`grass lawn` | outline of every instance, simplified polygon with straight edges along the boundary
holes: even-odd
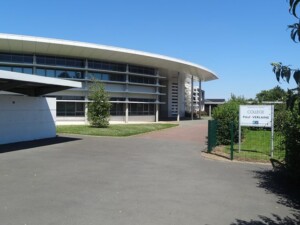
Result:
[[[169,123],[163,124],[158,123],[154,123],[152,124],[125,124],[111,125],[107,128],[97,128],[86,125],[63,125],[57,126],[57,133],[79,134],[85,135],[102,136],[108,136],[123,137],[140,134],[148,132],[155,131],[159,130],[174,127],[179,125],[177,124],[173,124]]]
[[[238,144],[234,144],[234,159],[240,160],[251,161],[269,161],[270,157],[271,145],[271,131],[263,130],[254,130],[246,129],[244,134],[244,138],[241,144],[241,150],[239,153],[238,148],[239,148]],[[274,149],[273,158],[280,160],[283,160],[285,155],[285,151],[280,147],[280,143],[282,138],[278,133],[274,133]],[[230,155],[230,146],[225,146],[224,151]]]

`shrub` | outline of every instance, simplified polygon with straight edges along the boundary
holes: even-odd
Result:
[[[213,110],[212,115],[213,119],[214,119],[218,121],[217,136],[218,143],[216,144],[222,144],[226,145],[230,144],[231,140],[230,129],[230,123],[233,122],[234,126],[234,141],[238,143],[238,134],[239,112],[239,106],[243,104],[246,104],[246,100],[242,97],[237,97],[233,95],[232,95],[230,100],[225,103],[224,104],[217,107]]]
[[[288,111],[287,114],[286,118],[284,121],[283,129],[283,133],[285,138],[285,143],[286,155],[285,159],[286,163],[286,167],[290,176],[296,181],[300,182],[300,128],[300,116],[298,113],[297,109],[292,110],[294,111]]]

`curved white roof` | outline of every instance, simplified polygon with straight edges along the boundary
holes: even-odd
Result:
[[[4,34],[0,34],[0,51],[36,54],[44,54],[71,57],[78,57],[82,58],[95,59],[133,64],[165,69],[168,70],[195,76],[203,81],[218,79],[215,73],[204,67],[190,62],[162,55],[150,53],[128,49],[102,45],[73,41],[45,38],[20,35]]]

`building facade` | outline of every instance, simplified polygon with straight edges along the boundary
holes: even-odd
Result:
[[[88,88],[94,78],[104,83],[106,90],[109,94],[112,105],[110,121],[127,123],[136,121],[153,122],[169,118],[179,118],[184,115],[186,108],[185,83],[187,78],[202,82],[217,79],[215,74],[202,66],[181,60],[165,56],[127,49],[79,42],[16,35],[0,34],[0,70],[11,72],[24,73],[24,76],[36,75],[48,77],[53,77],[81,82],[83,87],[52,93],[47,96],[56,97],[57,111],[56,119],[58,124],[87,123]]]

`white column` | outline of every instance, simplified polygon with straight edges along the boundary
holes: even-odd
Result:
[[[155,118],[155,122],[156,122],[160,121],[158,120],[159,114],[159,104],[156,104],[156,111]]]
[[[180,120],[180,99],[179,90],[180,92],[179,88],[180,86],[179,83],[180,85],[180,80],[179,78],[180,74],[178,72],[177,83],[178,86],[177,91],[177,122],[181,121]]]
[[[209,104],[209,117],[211,117],[211,104]]]
[[[125,123],[127,124],[129,120],[129,118],[128,114],[129,116],[128,103],[125,103],[125,108],[126,106],[125,111]]]
[[[202,102],[202,93],[201,80],[199,80],[199,117],[201,120],[201,116]]]

